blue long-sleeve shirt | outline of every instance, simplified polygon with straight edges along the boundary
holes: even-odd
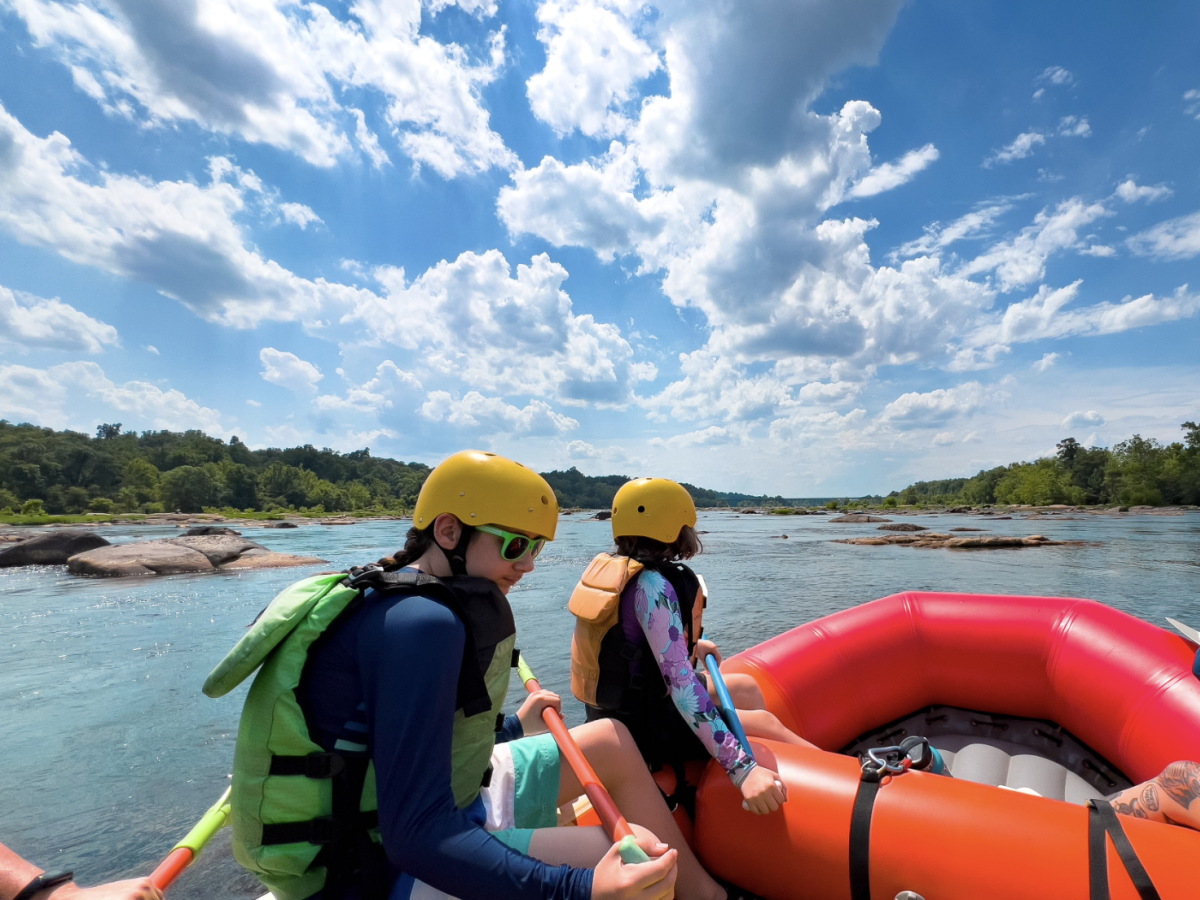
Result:
[[[298,695],[314,740],[327,750],[368,751],[374,761],[382,842],[395,877],[404,873],[463,900],[590,900],[593,870],[550,866],[516,852],[493,837],[455,805],[451,787],[451,746],[458,676],[465,640],[465,628],[455,615],[436,601],[421,597],[391,598],[368,595],[362,604],[343,618],[311,649]],[[501,731],[512,737],[521,736],[519,719],[510,715]]]

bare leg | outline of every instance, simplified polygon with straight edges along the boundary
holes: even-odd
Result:
[[[1111,801],[1115,811],[1121,814],[1200,830],[1200,787],[1200,763],[1189,761],[1178,761],[1168,765],[1161,774],[1148,781],[1124,791]]]
[[[775,715],[765,709],[765,700],[759,687],[751,676],[739,673],[725,675],[726,686],[747,736],[768,739],[784,743],[812,747],[816,746],[786,728]],[[714,685],[705,672],[704,677],[708,692],[714,704],[718,704]]]
[[[628,729],[621,723],[611,719],[602,719],[571,729],[571,733],[625,817],[649,830],[660,840],[678,851],[678,879],[676,883],[676,896],[683,900],[724,900],[726,893],[705,871],[688,846],[667,807]],[[583,787],[569,766],[563,764],[560,775],[559,805],[565,803],[583,794]]]

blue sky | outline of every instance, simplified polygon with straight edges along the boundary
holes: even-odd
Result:
[[[1135,433],[1173,441],[1183,420],[1200,418],[1200,68],[1195,51],[1200,5],[1160,4],[824,0],[638,4],[629,0],[380,0],[300,4],[255,0],[0,0],[0,418],[89,431],[104,421],[139,430],[196,428],[258,446],[313,444],[433,463],[461,447],[493,448],[537,467],[669,476],[715,488],[805,496],[878,492],[1048,453],[1063,436],[1106,445]]]

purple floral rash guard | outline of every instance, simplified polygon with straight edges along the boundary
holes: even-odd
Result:
[[[678,599],[674,589],[660,573],[648,569],[643,571],[624,589],[621,600],[622,623],[627,640],[637,643],[644,634],[663,677],[669,686],[673,703],[685,721],[711,755],[725,770],[735,785],[740,786],[755,764],[725,723],[719,711],[692,667]]]

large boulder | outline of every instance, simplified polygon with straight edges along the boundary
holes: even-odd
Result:
[[[195,550],[205,555],[213,566],[219,566],[235,560],[248,550],[265,549],[262,545],[242,537],[218,534],[189,536],[167,539],[167,542]]]
[[[174,541],[156,540],[113,545],[103,547],[73,556],[68,560],[68,572],[79,575],[108,576],[159,575],[210,572],[215,569],[208,557],[200,551]]]
[[[0,549],[0,567],[10,567],[32,565],[61,565],[66,563],[71,556],[110,544],[106,539],[90,531],[75,529],[41,533]]]
[[[256,569],[277,568],[305,565],[323,565],[328,561],[314,557],[308,557],[279,553],[264,549],[257,549],[249,551],[237,559],[221,566],[219,571],[243,571]]]
[[[76,575],[108,576],[159,575],[201,573],[217,571],[241,571],[253,569],[326,564],[325,559],[276,553],[255,542],[236,536],[226,535],[199,535],[105,546],[73,556],[68,560],[68,570]]]

